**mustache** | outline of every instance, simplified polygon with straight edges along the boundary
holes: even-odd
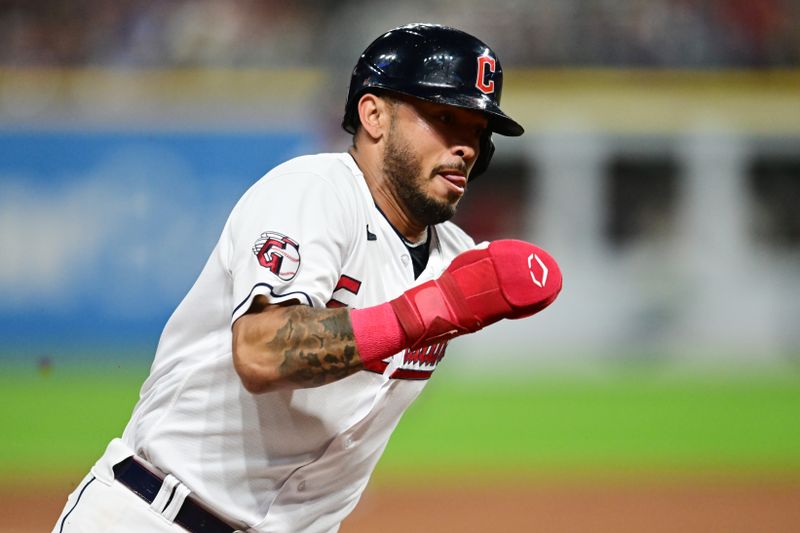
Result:
[[[454,170],[459,172],[466,176],[468,172],[468,166],[463,160],[459,160],[459,161],[447,164],[442,164],[438,165],[433,169],[431,173],[431,177],[435,176],[443,171],[450,170]]]

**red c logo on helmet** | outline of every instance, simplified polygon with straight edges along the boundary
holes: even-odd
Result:
[[[484,55],[477,58],[478,65],[477,74],[476,87],[485,94],[493,93],[495,89],[495,84],[494,80],[485,81],[489,73],[494,73],[496,68],[496,61],[492,56]]]

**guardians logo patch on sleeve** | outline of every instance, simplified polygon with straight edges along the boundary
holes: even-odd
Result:
[[[261,266],[267,269],[280,279],[286,281],[293,279],[299,270],[300,264],[299,244],[289,237],[274,231],[262,232],[253,247],[253,252]]]

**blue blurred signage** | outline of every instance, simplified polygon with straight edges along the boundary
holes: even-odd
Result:
[[[96,343],[155,343],[166,319],[194,281],[216,241],[230,209],[247,187],[275,165],[316,146],[309,134],[264,132],[232,133],[217,132],[109,131],[4,131],[0,136],[0,353]]]

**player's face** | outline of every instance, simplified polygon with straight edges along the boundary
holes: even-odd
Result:
[[[456,206],[466,190],[468,175],[479,154],[480,139],[487,126],[487,119],[480,112],[405,98],[397,101],[393,108],[391,125],[387,136],[384,157],[384,173],[393,186],[399,198],[417,221],[424,225],[431,225],[450,219],[455,214]]]

